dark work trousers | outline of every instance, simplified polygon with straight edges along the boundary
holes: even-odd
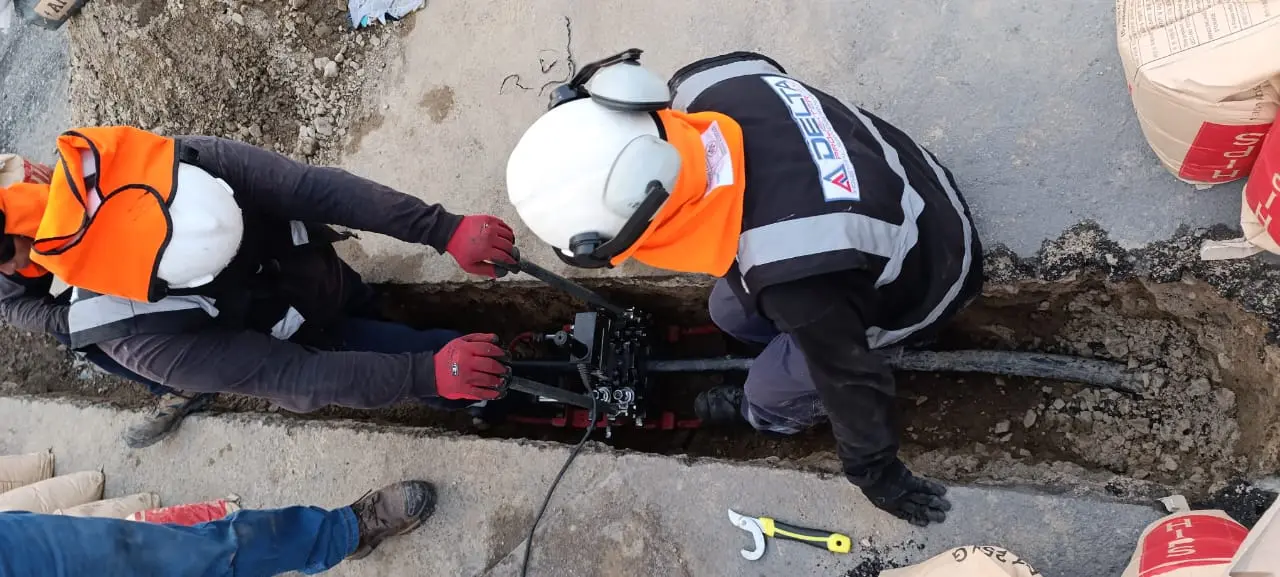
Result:
[[[135,373],[122,366],[95,346],[90,346],[82,351],[84,358],[109,374],[144,385],[153,395],[160,396],[175,392],[172,388],[162,385]],[[54,333],[54,338],[64,345],[70,347],[69,335]]]
[[[789,335],[778,330],[772,322],[754,311],[747,312],[724,278],[715,284],[709,300],[709,313],[714,323],[727,334],[743,342],[765,345],[765,349],[755,358],[745,383],[745,400],[741,409],[743,416],[757,430],[783,434],[795,434],[825,421],[827,413],[814,384],[802,352]],[[980,294],[984,277],[980,260],[975,260],[965,284],[955,302],[935,323],[910,336],[901,346],[917,347],[934,338],[938,329]],[[975,236],[975,254],[982,254]]]

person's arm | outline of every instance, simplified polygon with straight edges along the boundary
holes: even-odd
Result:
[[[383,234],[404,241],[428,245],[443,253],[463,217],[448,212],[440,204],[428,204],[419,199],[338,168],[313,166],[249,144],[221,138],[202,136],[185,136],[178,139],[196,151],[201,165],[208,166],[231,187],[242,206],[252,207],[284,219],[335,225]]]
[[[912,475],[897,457],[900,442],[894,378],[888,366],[869,349],[865,333],[869,313],[876,305],[874,278],[864,271],[847,271],[803,279],[766,288],[758,295],[762,312],[793,339],[803,354],[832,426],[844,472],[847,478],[861,489],[876,506],[918,525],[943,521],[950,504],[943,499],[945,487]]]
[[[321,351],[250,331],[209,330],[194,333],[132,336],[99,344],[104,352],[123,366],[151,380],[187,392],[229,392],[267,398],[286,409],[297,412],[310,412],[329,405],[368,409],[385,407],[400,401],[437,397],[433,353],[396,354]]]
[[[28,331],[64,335],[68,334],[68,316],[69,306],[57,304],[49,293],[52,283],[52,274],[33,279],[16,275],[10,276],[0,275],[0,317],[11,326]]]

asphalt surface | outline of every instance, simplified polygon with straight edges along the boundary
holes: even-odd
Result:
[[[24,17],[28,15],[36,0],[18,0],[18,12],[9,30],[0,33],[0,78],[3,88],[0,92],[0,151],[14,153],[42,162],[51,162],[54,158],[54,143],[58,134],[69,127],[69,112],[67,104],[68,68],[67,38],[64,30],[50,31],[25,22]]]
[[[950,495],[955,507],[947,523],[920,530],[876,510],[846,480],[743,464],[678,459],[601,450],[584,452],[569,470],[537,534],[530,576],[608,576],[612,577],[794,575],[840,577],[869,562],[913,562],[965,545],[997,545],[1013,551],[1045,575],[1056,577],[1117,577],[1130,557],[1140,529],[1161,515],[1154,508],[1004,490],[953,487]],[[165,505],[239,495],[248,508],[269,508],[294,505],[343,506],[359,498],[366,490],[413,477],[436,483],[441,501],[433,518],[417,532],[387,543],[368,559],[337,566],[333,576],[517,576],[530,520],[569,450],[566,446],[426,435],[422,430],[301,421],[267,416],[191,417],[176,435],[151,448],[126,451],[118,438],[134,415],[107,408],[0,397],[0,455],[54,449],[57,473],[103,468],[108,498],[147,490],[159,493]],[[763,559],[750,563],[738,551],[751,545],[749,534],[729,524],[727,509],[850,534],[855,544],[853,554],[840,556],[791,542],[769,542]]]

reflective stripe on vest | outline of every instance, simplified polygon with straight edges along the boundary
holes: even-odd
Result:
[[[71,348],[76,349],[145,332],[179,332],[194,322],[217,316],[219,312],[212,299],[202,296],[170,296],[155,302],[136,301],[114,296],[100,294],[77,288],[73,290],[68,315]]]
[[[146,332],[166,333],[185,332],[194,322],[216,317],[220,314],[212,298],[196,295],[170,296],[153,303],[126,299],[73,288],[68,317],[71,346],[76,349],[110,340],[132,336]],[[270,335],[281,340],[287,340],[297,333],[305,322],[305,318],[291,306],[271,330]]]
[[[925,206],[924,200],[911,184],[897,150],[888,143],[873,122],[856,107],[846,107],[864,125],[880,146],[888,166],[903,182],[901,205],[904,217],[901,225],[859,214],[838,212],[777,222],[743,231],[739,239],[738,264],[745,290],[745,275],[752,267],[791,259],[844,250],[854,250],[886,258],[887,262],[876,283],[877,289],[898,280],[907,255],[916,246],[919,236],[917,221]],[[965,246],[960,273],[941,301],[919,323],[890,331],[877,326],[866,329],[869,344],[873,349],[890,345],[935,322],[954,301],[962,289],[972,263],[972,225],[964,215],[964,207],[945,172],[923,148],[913,143],[933,170],[961,222]],[[675,94],[673,107],[685,109],[706,90],[719,82],[743,76],[757,76],[770,85],[780,79],[793,80],[791,88],[805,96],[807,102],[818,103],[808,89],[767,62],[759,59],[730,60],[684,77],[673,89]],[[791,105],[779,93],[784,105]]]
[[[708,88],[724,80],[744,76],[763,74],[782,74],[782,71],[764,60],[752,59],[729,61],[697,72],[681,80],[675,88],[672,103],[672,108],[681,111],[687,111],[688,106],[703,92]]]

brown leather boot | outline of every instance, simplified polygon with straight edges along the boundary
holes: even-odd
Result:
[[[347,557],[352,560],[365,558],[387,538],[408,533],[417,528],[435,512],[436,494],[433,484],[425,481],[403,481],[367,494],[350,506],[358,519],[359,533],[359,543],[357,549]]]

